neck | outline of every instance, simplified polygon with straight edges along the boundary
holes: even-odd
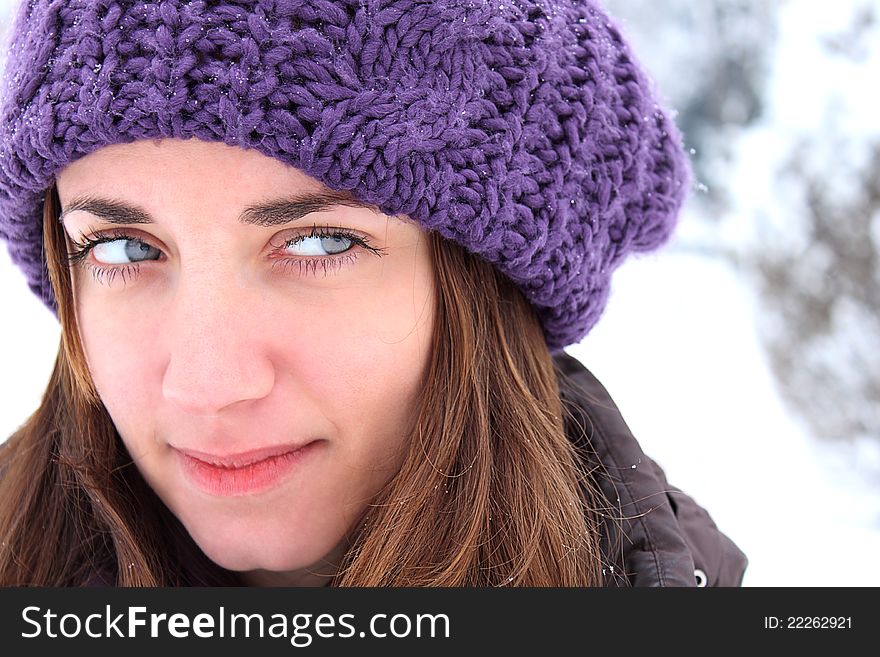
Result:
[[[332,552],[310,567],[291,571],[275,571],[263,569],[239,572],[240,580],[245,586],[254,587],[323,587],[328,586],[338,571],[348,545],[344,539]]]
[[[328,586],[332,578],[332,574],[328,572],[307,570],[284,572],[271,571],[259,569],[240,573],[240,577],[244,585],[250,587],[317,587]]]

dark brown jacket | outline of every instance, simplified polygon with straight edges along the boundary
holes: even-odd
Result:
[[[610,507],[604,510],[602,518],[602,553],[607,562],[604,569],[606,586],[740,586],[748,563],[747,557],[716,525],[708,513],[686,494],[668,483],[662,469],[643,452],[605,388],[582,363],[563,352],[554,356],[563,403],[566,408],[566,432],[591,463],[602,464],[594,476]]]

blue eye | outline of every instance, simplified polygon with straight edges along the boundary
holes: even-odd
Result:
[[[320,256],[333,255],[345,252],[351,248],[354,243],[352,239],[342,234],[336,233],[329,236],[314,235],[300,236],[291,239],[286,242],[285,249],[288,250],[295,246],[300,246],[300,251],[294,255],[307,256]]]
[[[95,258],[103,264],[112,265],[132,264],[143,261],[160,259],[161,254],[159,250],[137,239],[120,238],[102,242],[95,244],[92,250]]]

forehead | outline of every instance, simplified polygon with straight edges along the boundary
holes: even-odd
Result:
[[[186,218],[187,225],[215,220],[218,215],[238,214],[256,205],[291,199],[321,197],[327,209],[333,208],[337,218],[366,223],[363,228],[375,228],[376,214],[385,219],[391,218],[372,206],[367,209],[350,192],[333,190],[301,170],[255,150],[233,147],[223,143],[198,140],[161,139],[139,141],[102,147],[68,165],[56,178],[62,208],[79,207],[82,200],[96,198],[134,206],[161,221],[175,217]],[[404,215],[395,215],[393,224],[415,225],[415,221]],[[320,211],[318,205],[309,201],[304,210]],[[68,225],[68,218],[82,213],[65,214],[64,222]],[[298,209],[293,214],[302,215]]]
[[[197,180],[205,186],[217,182],[227,183],[234,181],[233,187],[264,187],[278,185],[314,192],[327,191],[327,187],[304,172],[256,150],[236,147],[219,142],[209,142],[193,138],[188,140],[173,139],[143,140],[102,147],[70,163],[57,176],[60,191],[81,186],[115,182],[121,180],[136,187],[139,183],[180,185]]]

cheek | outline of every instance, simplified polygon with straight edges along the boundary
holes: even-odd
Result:
[[[433,325],[433,291],[427,275],[412,267],[405,267],[383,279],[380,284],[349,294],[345,300],[324,309],[316,316],[312,334],[313,344],[323,344],[322,350],[311,353],[309,370],[316,372],[312,380],[315,387],[321,388],[325,399],[336,399],[336,410],[344,416],[348,414],[353,425],[386,429],[382,434],[406,424],[413,409],[419,398],[430,353],[430,338]]]
[[[90,373],[97,391],[121,435],[132,440],[138,439],[138,432],[130,431],[131,427],[144,425],[143,421],[150,409],[155,409],[158,402],[156,397],[157,383],[155,362],[157,355],[152,347],[157,330],[156,324],[149,315],[135,315],[143,318],[135,321],[130,317],[131,313],[122,313],[99,298],[92,298],[86,293],[78,304],[77,313],[78,326]]]
[[[433,291],[428,276],[410,268],[385,278],[382,285],[373,285],[342,295],[313,313],[313,320],[306,323],[295,309],[289,311],[284,326],[297,325],[297,334],[304,337],[305,343],[287,341],[286,356],[277,360],[287,362],[295,380],[292,385],[306,392],[332,423],[338,438],[340,473],[333,485],[345,490],[355,507],[377,491],[396,471],[405,452],[421,396],[430,355],[430,338],[433,325]]]

